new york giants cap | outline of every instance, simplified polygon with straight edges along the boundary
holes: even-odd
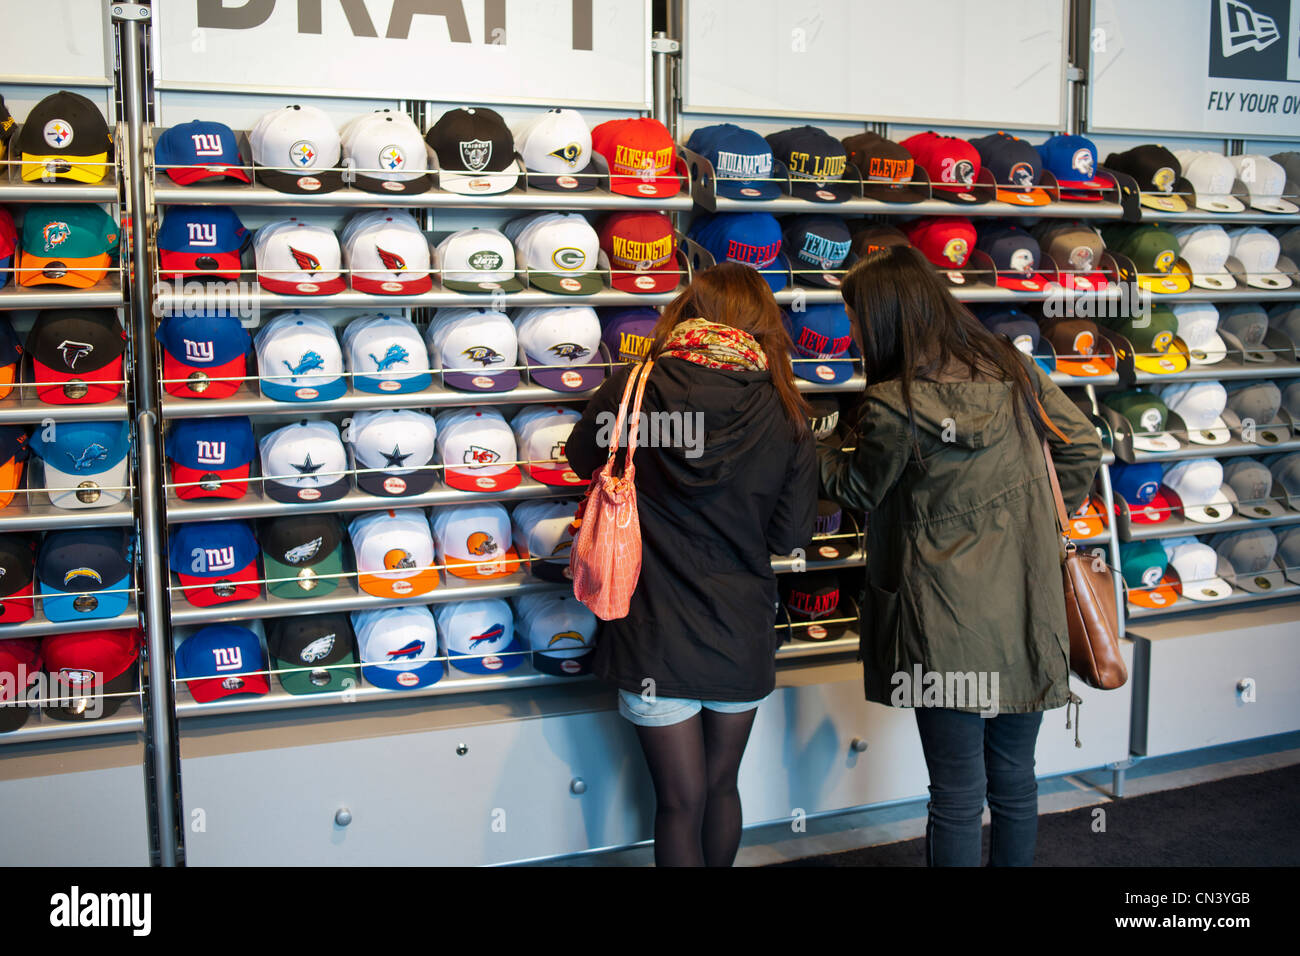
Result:
[[[843,144],[824,130],[806,125],[769,134],[766,138],[775,159],[785,166],[790,176],[792,196],[817,202],[840,203],[852,197],[856,191],[854,185],[844,178],[848,167],[847,153]]]
[[[0,733],[12,732],[25,724],[35,707],[27,705],[27,698],[31,685],[37,681],[42,667],[40,652],[40,640],[36,638],[10,638],[0,642]]]
[[[241,252],[251,238],[233,210],[223,206],[169,206],[157,234],[160,277],[181,279],[192,278],[217,278],[238,280],[241,276]]]
[[[1195,208],[1211,212],[1241,212],[1246,206],[1231,192],[1236,178],[1236,170],[1230,158],[1218,153],[1196,150],[1175,150],[1174,154],[1181,166],[1185,177],[1195,191],[1194,202]]]
[[[505,226],[504,232],[517,249],[520,263],[526,271],[529,284],[549,292],[572,295],[587,295],[603,290],[604,282],[599,270],[599,236],[589,222],[579,213],[540,212],[513,220]]]
[[[177,683],[187,687],[195,702],[204,703],[235,695],[262,695],[269,691],[268,662],[261,640],[254,632],[244,627],[228,624],[214,624],[201,629],[180,641],[175,653]]]
[[[427,607],[419,605],[352,612],[351,618],[364,677],[372,686],[392,690],[407,690],[432,685],[445,675],[444,661],[438,656],[438,632],[433,615]]]
[[[1179,415],[1186,427],[1188,441],[1195,444],[1218,445],[1228,442],[1231,436],[1227,425],[1222,418],[1227,402],[1227,392],[1220,383],[1211,381],[1171,384],[1160,389],[1159,394],[1169,410]]]
[[[988,281],[989,277],[963,271],[976,247],[977,239],[976,229],[967,217],[939,216],[918,218],[907,225],[906,232],[910,244],[919,250],[951,285],[959,286]]]
[[[518,355],[518,340],[515,324],[502,312],[485,309],[439,309],[425,332],[434,369],[441,370],[443,383],[451,388],[469,391],[499,392],[512,390],[519,384]]]
[[[39,312],[28,334],[24,350],[30,358],[31,381],[41,402],[58,405],[95,404],[111,401],[121,394],[124,383],[123,355],[125,350],[126,334],[114,309],[51,309]]]
[[[1175,511],[1175,506],[1163,492],[1162,485],[1164,466],[1157,462],[1132,464],[1115,463],[1111,468],[1112,491],[1128,505],[1130,521],[1142,524],[1158,524],[1168,520]]]
[[[95,184],[103,181],[111,165],[112,137],[100,108],[92,100],[78,93],[61,90],[45,97],[31,109],[14,142],[13,150],[21,161],[20,173],[22,182],[49,179]]]
[[[997,185],[996,195],[998,200],[1014,205],[1035,207],[1050,204],[1051,198],[1039,185],[1042,169],[1039,151],[1026,141],[1004,132],[1000,131],[969,141],[979,154],[982,167],[991,172]]]
[[[976,189],[981,171],[980,154],[972,144],[957,137],[946,136],[927,130],[903,140],[901,144],[929,176],[933,197],[954,203],[967,205],[983,203],[994,197]]]
[[[250,420],[245,416],[175,420],[168,430],[165,441],[166,454],[171,463],[172,491],[182,500],[205,499],[241,499],[246,493],[256,446]]]
[[[70,510],[107,507],[122,502],[128,494],[128,427],[125,421],[59,423],[50,428],[36,428],[30,440],[31,451],[43,460],[44,467],[44,488],[53,507]]]
[[[288,402],[328,401],[343,396],[347,389],[341,349],[333,327],[315,315],[295,311],[279,314],[264,325],[254,339],[260,373],[260,386],[263,395],[275,401]]]
[[[238,317],[198,314],[167,317],[163,320],[156,333],[156,337],[163,347],[163,386],[167,393],[178,397],[216,399],[231,397],[239,389],[248,373],[247,358],[251,345],[249,334]]]
[[[440,582],[430,527],[421,508],[402,509],[367,513],[354,518],[348,526],[356,563],[359,588],[366,593],[388,598],[407,598],[425,594],[437,588]]]
[[[515,143],[527,171],[527,187],[551,191],[588,191],[596,187],[599,177],[593,158],[592,137],[585,120],[578,111],[570,109],[551,109],[530,119],[514,132]]]
[[[530,405],[518,412],[511,422],[521,460],[525,462],[529,476],[544,484],[561,487],[579,487],[586,484],[571,468],[565,456],[565,445],[569,434],[582,417],[576,409],[559,406]]]
[[[775,167],[772,149],[764,138],[755,132],[730,123],[723,123],[697,128],[686,142],[687,148],[709,161],[714,169],[714,188],[716,195],[741,200],[756,200],[777,198],[782,192],[778,178],[785,179],[786,169]]]
[[[360,675],[357,664],[356,643],[350,620],[346,614],[329,614],[276,618],[266,622],[266,644],[281,687],[288,693],[298,695],[332,692],[356,686]]]
[[[915,172],[915,161],[906,148],[872,131],[866,131],[843,139],[842,144],[846,151],[848,160],[860,173],[864,181],[863,191],[865,198],[892,203],[913,203],[929,198],[928,190],[922,185],[912,185]]]
[[[427,348],[418,328],[405,316],[386,314],[370,314],[355,318],[345,327],[342,337],[343,362],[355,391],[376,394],[407,393],[430,388],[432,378]]]
[[[1178,335],[1188,347],[1190,364],[1194,366],[1212,364],[1222,361],[1227,355],[1226,345],[1218,333],[1219,311],[1212,303],[1180,303],[1170,306],[1177,321]]]
[[[442,190],[463,195],[487,195],[509,191],[517,185],[518,173],[513,135],[497,111],[482,106],[458,108],[446,111],[427,132],[425,140],[437,155],[439,168],[438,181]]]
[[[411,409],[389,409],[359,412],[353,417],[350,439],[357,468],[357,485],[364,492],[383,497],[403,497],[425,493],[437,482],[438,470],[432,466],[435,460],[437,427],[432,415]]]
[[[590,672],[591,657],[599,625],[596,616],[572,595],[531,593],[515,598],[515,627],[523,644],[532,649],[531,661],[535,670],[555,676],[577,676]]]
[[[823,288],[837,288],[841,286],[844,274],[857,260],[851,249],[851,238],[847,227],[840,217],[819,215],[800,215],[786,221],[783,226],[783,251],[792,268],[795,284]]]
[[[279,192],[298,194],[310,194],[331,192],[344,186],[340,167],[341,145],[338,132],[333,122],[324,111],[314,106],[293,104],[265,113],[248,132],[248,136],[257,180]]]
[[[1087,137],[1071,135],[1055,135],[1036,147],[1044,170],[1055,176],[1063,200],[1076,201],[1100,201],[1103,197],[1103,191],[1113,187],[1112,182],[1097,175],[1098,169],[1096,145]]]
[[[1223,491],[1223,467],[1217,460],[1212,458],[1182,460],[1172,464],[1166,470],[1164,476],[1164,486],[1175,494],[1184,517],[1198,523],[1210,524],[1225,521],[1234,513],[1231,501]]]
[[[519,570],[519,557],[513,546],[510,517],[503,506],[493,501],[434,508],[430,520],[437,562],[453,575],[470,580],[481,580],[507,576]]]
[[[343,530],[336,515],[323,513],[276,517],[261,523],[258,532],[268,593],[274,597],[290,599],[325,596],[336,589],[343,573]]]
[[[267,224],[258,229],[253,240],[258,283],[270,292],[288,295],[326,295],[344,291],[346,284],[341,268],[341,251],[336,233],[326,227],[292,219]]]
[[[601,252],[600,267],[610,270],[610,287],[620,291],[648,294],[668,292],[676,289],[685,277],[679,267],[677,238],[672,222],[665,213],[655,211],[610,213],[602,220],[598,230]]]
[[[997,273],[996,283],[999,287],[1014,291],[1044,291],[1051,283],[1037,271],[1041,253],[1039,245],[1031,234],[1015,225],[995,226],[979,229],[976,247],[992,259]]]
[[[344,164],[350,167],[357,188],[371,193],[413,195],[426,192],[431,188],[432,178],[428,171],[428,158],[425,142],[419,130],[409,116],[401,112],[381,110],[350,119],[340,131]]]
[[[1246,284],[1251,287],[1265,289],[1283,289],[1292,287],[1292,278],[1278,269],[1280,246],[1278,238],[1260,227],[1248,226],[1230,231],[1231,253],[1242,268]]]
[[[596,387],[604,380],[607,371],[600,348],[601,328],[595,309],[583,306],[545,306],[522,310],[514,320],[518,342],[532,381],[546,388],[561,392],[587,391]]]
[[[840,384],[853,375],[853,348],[851,324],[843,304],[811,304],[801,312],[782,312],[792,344],[792,365],[795,376],[808,381],[824,384]]]
[[[304,420],[280,428],[262,437],[259,444],[264,493],[274,500],[289,503],[299,501],[332,501],[343,497],[349,490],[349,473],[346,454],[337,426],[333,422]]]
[[[449,661],[453,667],[466,673],[479,674],[503,673],[519,666],[524,660],[523,648],[515,633],[513,613],[508,603],[501,599],[486,599],[445,604],[436,608],[434,613],[445,642]]]
[[[1234,586],[1251,593],[1270,593],[1285,584],[1285,577],[1277,563],[1278,539],[1274,531],[1268,528],[1252,528],[1214,535],[1208,542],[1215,550],[1219,559],[1218,569],[1220,576]]]
[[[402,210],[387,209],[359,213],[353,217],[343,231],[341,246],[343,266],[350,271],[351,286],[354,291],[383,295],[417,295],[432,289],[432,262],[428,240],[410,213]]]
[[[1300,212],[1300,206],[1283,197],[1287,181],[1286,169],[1267,156],[1259,154],[1243,154],[1228,157],[1236,170],[1237,176],[1247,187],[1251,207],[1265,212],[1289,214]]]
[[[100,719],[115,714],[136,688],[141,635],[138,629],[98,630],[47,636],[41,639],[40,658],[53,683],[43,710],[46,716],[62,720]],[[98,698],[99,706],[92,706],[92,700]]]
[[[780,225],[770,213],[755,212],[751,213],[722,213],[698,216],[692,223],[689,236],[710,253],[716,263],[728,261],[741,263],[757,270],[774,292],[781,291],[789,284],[790,264],[782,250],[783,237]]]
[[[42,610],[47,620],[57,622],[118,617],[125,612],[130,599],[132,558],[131,538],[126,530],[114,528],[92,528],[52,531],[46,534],[37,559],[36,570]]]
[[[459,490],[490,492],[507,490],[518,485],[522,477],[517,464],[518,456],[514,435],[500,412],[490,407],[447,409],[436,416],[438,429],[437,442],[439,456],[444,466],[444,483]]]
[[[262,594],[258,564],[259,546],[250,526],[245,522],[235,520],[185,523],[170,529],[169,559],[172,570],[176,573],[184,599],[193,606],[202,607],[253,600]]]
[[[516,551],[522,561],[527,562],[531,575],[544,580],[562,583],[572,581],[569,564],[573,538],[573,522],[579,503],[572,499],[555,500],[530,500],[522,502],[515,507],[511,516]]]
[[[1169,556],[1158,540],[1124,542],[1119,548],[1128,601],[1137,606],[1156,609],[1170,606],[1178,600],[1177,580],[1168,575]]]
[[[1244,345],[1243,357],[1246,362],[1263,364],[1274,363],[1278,356],[1266,345],[1265,340],[1269,327],[1269,316],[1260,304],[1239,303],[1226,306],[1220,310],[1219,328],[1232,334]]]
[[[1238,513],[1245,517],[1259,519],[1281,517],[1286,513],[1283,505],[1272,497],[1273,474],[1265,464],[1253,458],[1237,457],[1224,465],[1224,481],[1236,496]]]
[[[1165,539],[1161,543],[1168,556],[1170,568],[1177,578],[1181,595],[1192,600],[1207,602],[1222,600],[1232,594],[1232,587],[1218,574],[1218,556],[1214,548],[1194,538]]]
[[[1172,231],[1179,245],[1179,254],[1190,270],[1193,287],[1215,290],[1235,289],[1237,284],[1226,265],[1231,252],[1231,241],[1226,231],[1220,226],[1209,224],[1175,227]]]
[[[30,620],[33,615],[33,599],[37,543],[35,535],[29,532],[16,532],[9,534],[0,535],[0,569],[4,570],[0,577],[0,624],[10,624]],[[13,647],[17,638],[0,640],[0,654],[7,647]],[[3,699],[3,685],[0,683],[0,699]]]
[[[669,130],[658,120],[647,117],[611,120],[600,124],[591,130],[592,148],[604,158],[610,173],[610,190],[616,194],[647,198],[664,198],[677,195],[683,182],[675,175],[676,150]]]
[[[218,122],[194,120],[165,129],[158,136],[155,147],[155,166],[163,170],[172,181],[182,186],[210,180],[231,179],[246,183],[250,182],[235,134],[230,128]]]
[[[444,238],[437,247],[437,257],[443,286],[452,291],[470,292],[497,291],[511,292],[522,290],[522,284],[516,276],[516,256],[514,246],[503,233],[493,229],[475,227],[455,232]]]

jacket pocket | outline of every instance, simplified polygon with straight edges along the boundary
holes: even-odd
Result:
[[[901,598],[899,592],[879,588],[867,579],[864,595],[865,599],[861,610],[863,659],[865,664],[875,668],[885,680],[903,666],[900,630],[900,616]]]

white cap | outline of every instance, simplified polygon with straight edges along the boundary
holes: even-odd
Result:
[[[356,636],[363,676],[374,686],[390,689],[409,689],[434,683],[444,675],[443,662],[438,659],[438,636],[434,617],[426,606],[414,605],[353,612],[350,619]]]
[[[1224,444],[1230,440],[1230,431],[1221,416],[1227,401],[1227,392],[1219,382],[1202,382],[1171,384],[1160,389],[1160,396],[1170,410],[1178,414],[1185,424],[1189,443],[1212,445]]]
[[[388,409],[358,412],[353,417],[349,434],[357,469],[357,483],[361,489],[375,495],[399,497],[425,493],[437,482],[438,469],[429,467],[435,460],[437,427],[434,418],[429,414],[411,409]]]
[[[346,391],[342,353],[333,327],[315,315],[297,311],[276,315],[260,329],[254,339],[262,393],[273,400],[291,402],[325,401],[341,397]]]
[[[1182,596],[1196,601],[1217,601],[1228,597],[1232,590],[1229,584],[1218,575],[1218,555],[1213,548],[1194,539],[1183,541],[1171,549],[1166,545],[1170,567],[1179,577]]]
[[[1292,283],[1288,276],[1278,271],[1277,265],[1280,254],[1279,240],[1265,229],[1253,226],[1240,228],[1230,233],[1232,255],[1238,262],[1243,270],[1246,283],[1250,286],[1263,289],[1278,289],[1289,288]]]
[[[427,191],[431,183],[428,172],[428,152],[423,136],[409,116],[401,112],[382,110],[351,118],[340,131],[343,155],[356,172],[358,187],[371,192],[401,194],[413,194]]]
[[[500,412],[490,407],[452,409],[439,413],[436,419],[438,427],[437,444],[439,456],[444,466],[444,482],[451,487],[466,491],[490,492],[507,490],[520,484],[521,476],[517,463],[518,456],[513,433]]]
[[[434,612],[445,641],[449,658],[453,666],[462,671],[479,674],[504,672],[520,665],[523,658],[515,638],[513,614],[507,602],[500,599],[487,599],[452,603],[439,606]]]
[[[1236,169],[1238,178],[1246,185],[1250,195],[1250,204],[1252,208],[1275,213],[1297,213],[1300,209],[1295,203],[1282,198],[1286,184],[1286,171],[1282,166],[1266,156],[1258,154],[1246,154],[1230,157],[1231,161]]]
[[[378,294],[415,295],[432,289],[432,263],[428,240],[409,212],[398,210],[379,210],[359,214],[353,217],[343,234],[342,251],[343,262],[350,271],[352,287],[354,291]]]
[[[545,484],[563,487],[579,487],[587,484],[569,466],[565,453],[565,443],[574,426],[582,419],[578,410],[556,406],[534,406],[527,406],[514,416],[511,422],[521,460],[527,462],[526,468],[530,477]]]
[[[478,292],[491,291],[517,291],[523,287],[516,277],[516,259],[514,247],[506,236],[497,230],[476,227],[455,232],[442,239],[437,248],[437,258],[443,286],[454,291]]]
[[[428,593],[439,586],[440,580],[434,557],[433,541],[423,510],[414,508],[366,513],[352,520],[349,527],[358,577],[358,587],[367,593],[382,597],[407,598]]]
[[[569,561],[573,539],[571,527],[579,502],[572,499],[555,500],[533,500],[522,502],[513,509],[512,518],[515,543],[521,558],[530,558],[530,572],[534,576],[553,581],[570,581]]]
[[[530,378],[539,385],[557,391],[585,391],[596,387],[605,379],[606,367],[600,350],[601,330],[599,319],[594,309],[584,306],[545,306],[521,310],[514,319],[520,348],[530,369]]]
[[[248,133],[253,163],[257,166],[256,177],[267,185],[280,191],[299,193],[329,192],[342,186],[340,166],[341,143],[334,123],[324,111],[314,106],[294,104],[264,114]]]
[[[1231,192],[1237,175],[1231,158],[1209,151],[1175,150],[1174,154],[1182,168],[1183,176],[1191,183],[1196,195],[1195,208],[1213,212],[1237,212],[1245,210],[1245,205]]]
[[[1171,230],[1180,245],[1180,255],[1191,271],[1193,284],[1198,287],[1213,290],[1236,289],[1236,281],[1228,271],[1226,264],[1231,251],[1231,239],[1221,226],[1204,224],[1179,227]]]
[[[430,520],[438,563],[458,577],[474,580],[502,577],[516,572],[519,567],[518,557],[512,544],[510,517],[503,506],[494,502],[484,502],[434,508]]]
[[[1233,513],[1231,501],[1223,491],[1223,469],[1219,462],[1212,458],[1182,460],[1165,469],[1163,484],[1179,497],[1184,517],[1198,523],[1211,524],[1227,520]]]
[[[1178,323],[1178,336],[1188,347],[1190,363],[1194,365],[1214,364],[1223,360],[1227,354],[1226,344],[1217,332],[1219,317],[1218,309],[1212,303],[1181,303],[1172,305],[1171,309]]]
[[[331,229],[294,219],[287,219],[268,224],[257,230],[254,241],[254,251],[259,284],[270,291],[290,295],[324,295],[344,291],[346,284],[341,269],[341,252],[338,239]]]
[[[336,425],[328,421],[308,421],[304,420],[278,429],[264,436],[259,443],[260,459],[265,493],[274,500],[283,502],[336,500],[347,494],[349,488],[347,456]]]
[[[453,388],[474,391],[509,391],[519,384],[518,342],[514,323],[502,312],[484,309],[439,309],[426,331],[433,367],[443,371],[444,383]]]
[[[532,189],[589,191],[597,185],[590,131],[585,120],[575,109],[553,109],[533,116],[514,131],[515,144],[528,172],[528,184]]]
[[[352,375],[352,385],[358,391],[372,393],[387,393],[419,391],[429,387],[431,378],[428,350],[418,328],[408,319],[399,315],[371,314],[356,318],[345,327],[342,338],[344,366]]]
[[[604,284],[599,268],[599,237],[587,219],[578,213],[541,212],[515,219],[505,226],[504,233],[518,251],[519,262],[528,272],[528,283],[549,292],[561,294],[586,295],[601,291]]]

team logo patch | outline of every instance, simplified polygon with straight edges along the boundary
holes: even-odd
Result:
[[[108,448],[96,442],[89,445],[75,456],[70,452],[64,452],[72,461],[72,467],[74,471],[83,471],[88,469],[98,462],[108,458]]]
[[[1010,256],[1010,267],[1012,271],[1028,274],[1032,272],[1034,268],[1034,257],[1032,251],[1028,249],[1018,249]]]
[[[471,445],[465,451],[463,455],[463,462],[467,464],[478,465],[482,465],[494,463],[500,460],[500,455],[494,450],[475,445]]]
[[[474,253],[469,256],[467,260],[469,267],[477,271],[499,271],[504,261],[502,255],[492,250],[483,250]]]
[[[320,481],[315,473],[323,467],[323,463],[316,463],[312,461],[310,453],[308,453],[305,458],[303,463],[291,463],[291,466],[297,470],[302,477],[311,477],[313,481]]]
[[[307,168],[313,166],[317,154],[313,143],[305,140],[296,142],[289,148],[289,158],[292,165],[298,168]]]
[[[386,270],[395,272],[406,270],[407,266],[403,258],[398,254],[376,247],[376,250]]]
[[[287,361],[282,360],[282,363],[294,377],[302,375],[309,371],[318,370],[323,370],[324,366],[323,357],[313,350],[309,350],[301,356],[296,365],[292,365]]]
[[[1175,181],[1175,174],[1171,167],[1160,167],[1152,177],[1152,183],[1161,191],[1167,193],[1171,192]]]
[[[53,119],[45,124],[42,135],[49,146],[56,149],[63,149],[70,145],[73,139],[74,133],[70,124],[62,119]]]
[[[547,647],[550,648],[563,641],[570,641],[585,646],[586,642],[583,636],[578,632],[570,630],[553,635],[547,642]]]
[[[44,251],[49,252],[61,245],[71,236],[71,230],[66,222],[54,221],[46,224],[43,228],[42,233],[44,245]]]
[[[409,364],[409,351],[402,346],[396,343],[389,346],[382,358],[378,358],[371,352],[369,356],[375,366],[376,371],[386,371],[398,364]]]
[[[409,552],[402,549],[390,549],[384,556],[383,560],[385,569],[390,570],[408,570],[417,568],[416,560]]]
[[[396,171],[404,168],[406,160],[404,151],[398,146],[394,144],[384,146],[379,152],[378,163],[379,168],[388,171]]]
[[[93,344],[64,340],[58,347],[68,368],[75,369],[77,361],[93,352]]]
[[[1086,178],[1094,177],[1095,159],[1091,151],[1086,148],[1080,148],[1074,154],[1071,161],[1071,168]]]
[[[467,171],[480,172],[484,170],[490,161],[492,153],[492,142],[483,140],[473,140],[469,141],[461,141],[459,145],[460,157]]]
[[[318,537],[310,541],[290,549],[284,553],[285,563],[296,565],[315,557],[323,543],[323,537]]]
[[[571,361],[578,359],[588,354],[590,350],[576,343],[560,343],[550,347],[549,350],[558,357]]]
[[[80,579],[84,578],[94,582],[95,584],[102,585],[102,577],[96,570],[86,567],[79,567],[67,571],[63,577],[63,584],[65,588],[71,583]]]
[[[1167,274],[1172,271],[1176,261],[1176,253],[1172,250],[1165,250],[1157,255],[1154,264],[1155,269],[1159,272]]]
[[[324,658],[330,653],[334,646],[336,638],[336,634],[329,634],[313,641],[303,648],[299,656],[304,663],[311,663]]]
[[[480,645],[484,643],[491,643],[500,640],[503,636],[505,632],[504,626],[500,624],[494,624],[481,634],[471,636],[468,641],[470,650],[474,650]]]
[[[319,259],[311,253],[302,251],[290,246],[289,250],[297,265],[304,271],[320,271],[321,267]]]
[[[395,444],[391,453],[380,451],[380,453],[386,460],[387,466],[391,468],[399,468],[403,466],[406,459],[410,457],[414,453],[400,453],[400,447]]]
[[[474,532],[467,539],[466,547],[469,554],[482,557],[494,554],[498,551],[498,546],[490,534],[483,532]]]
[[[547,153],[565,162],[571,168],[575,168],[582,154],[582,149],[579,143],[571,142]]]
[[[1155,351],[1162,352],[1167,351],[1172,344],[1173,338],[1173,333],[1169,331],[1162,331],[1153,340],[1152,346]]]
[[[1020,187],[1028,188],[1034,186],[1034,172],[1032,166],[1027,163],[1022,162],[1014,165],[1010,171],[1009,176],[1010,183]]]
[[[386,652],[386,656],[389,661],[394,661],[404,659],[417,659],[424,651],[426,646],[426,642],[419,639],[415,639],[403,646]]]
[[[1085,246],[1080,246],[1072,249],[1069,255],[1069,264],[1079,271],[1089,272],[1093,270],[1094,266],[1094,258],[1095,254],[1092,248]]]
[[[944,257],[956,265],[960,266],[964,264],[967,258],[969,249],[966,239],[959,237],[948,239],[943,248],[943,253]]]
[[[462,351],[462,355],[466,356],[470,361],[479,363],[485,367],[491,364],[502,362],[504,357],[491,348],[486,346],[473,346]]]
[[[1082,331],[1075,335],[1072,345],[1074,355],[1092,355],[1095,344],[1095,337],[1090,331]]]
[[[552,261],[559,268],[567,270],[575,270],[580,268],[586,263],[586,255],[582,250],[572,247],[563,247],[554,251],[552,255]]]
[[[1147,432],[1155,432],[1160,430],[1163,424],[1162,416],[1158,408],[1147,408],[1141,412],[1139,422],[1142,429]]]

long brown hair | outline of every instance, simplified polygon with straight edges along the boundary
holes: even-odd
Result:
[[[796,387],[789,353],[793,346],[782,321],[781,311],[766,280],[753,268],[736,262],[723,262],[695,274],[692,281],[664,310],[654,329],[649,356],[657,359],[663,352],[674,328],[681,322],[694,318],[702,318],[747,332],[756,340],[766,356],[770,375],[786,415],[794,425],[806,425],[809,407]]]

